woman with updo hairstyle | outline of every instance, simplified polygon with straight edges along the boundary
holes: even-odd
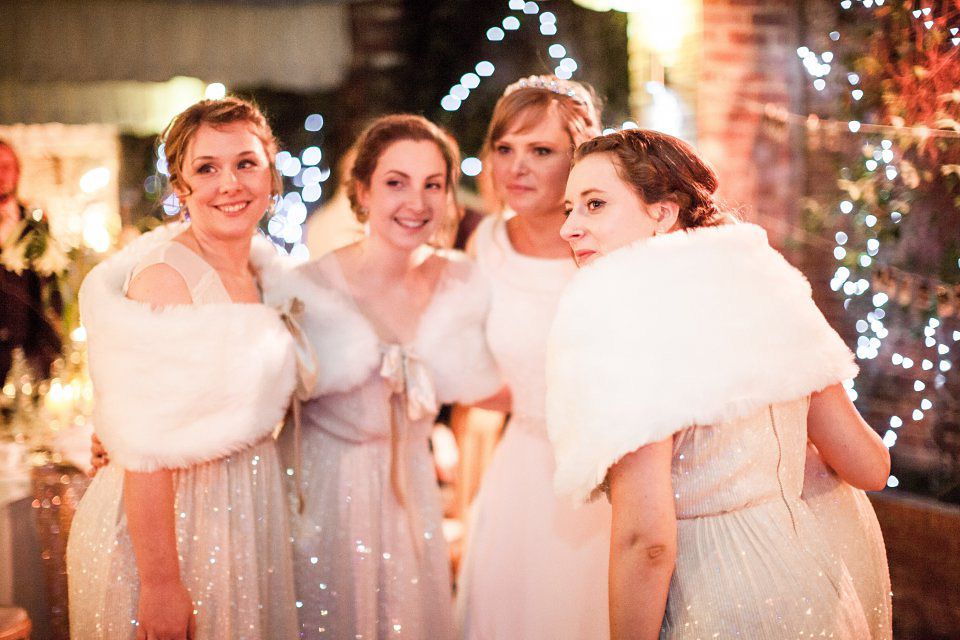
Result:
[[[807,637],[862,638],[889,637],[889,622],[869,613],[876,603],[863,601],[857,593],[879,593],[884,571],[874,571],[874,584],[858,589],[830,531],[801,496],[808,439],[841,481],[859,489],[882,490],[889,472],[889,453],[876,433],[863,421],[841,384],[858,373],[852,354],[813,303],[808,281],[769,245],[761,227],[732,221],[713,201],[717,175],[689,144],[663,133],[639,129],[609,134],[579,146],[566,189],[567,220],[561,231],[581,268],[563,295],[548,342],[547,419],[557,458],[556,489],[577,501],[608,500],[612,506],[609,579],[612,638]],[[882,539],[862,529],[860,543],[883,557]],[[852,506],[843,517],[857,523],[860,516]]]
[[[483,477],[470,513],[465,553],[458,580],[457,615],[462,639],[551,638],[561,640],[591,640],[608,636],[606,580],[610,513],[608,505],[599,503],[577,510],[553,491],[554,455],[545,426],[545,369],[546,339],[561,291],[576,271],[568,245],[559,237],[564,218],[563,193],[575,147],[600,132],[600,103],[590,86],[552,76],[530,76],[508,86],[494,108],[482,154],[487,187],[501,211],[482,220],[471,239],[470,249],[493,291],[485,334],[511,395],[488,400],[482,406],[510,412],[510,418]]]
[[[441,403],[471,403],[496,393],[502,383],[486,345],[483,328],[489,305],[489,288],[476,267],[463,254],[431,244],[451,220],[459,159],[455,144],[438,126],[417,115],[390,115],[375,119],[360,136],[348,189],[351,205],[368,230],[364,238],[303,265],[288,284],[306,303],[301,324],[320,362],[317,378],[307,391],[302,410],[302,436],[286,428],[279,441],[290,471],[291,495],[298,498],[292,521],[299,618],[302,638],[411,638],[450,639],[454,635],[449,554],[442,528],[441,500],[428,438]]]
[[[72,523],[67,551],[71,637],[79,639],[296,638],[297,632],[286,496],[273,430],[285,414],[297,382],[297,347],[287,319],[294,300],[275,287],[285,271],[272,244],[254,234],[260,221],[281,188],[273,160],[277,148],[270,127],[257,107],[237,97],[200,101],[175,117],[162,136],[172,187],[187,219],[148,232],[91,270],[80,290],[81,315],[88,334],[89,366],[95,392],[94,429],[110,457],[84,494]]]

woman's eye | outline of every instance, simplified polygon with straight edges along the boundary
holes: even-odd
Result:
[[[570,217],[568,216],[572,214],[573,208],[571,207],[565,207],[564,209],[564,213],[565,217]]]
[[[443,189],[443,185],[441,183],[437,182],[432,182],[427,184],[427,188],[429,189],[436,190],[441,190]]]
[[[214,169],[213,165],[208,163],[209,164],[204,164],[200,166],[196,169],[196,174],[204,174],[212,172]]]
[[[390,179],[386,181],[387,186],[388,186],[393,188],[401,186],[401,181],[397,179]]]
[[[606,203],[599,199],[589,199],[586,204],[587,209],[592,211],[601,207]]]
[[[501,154],[506,154],[510,152],[511,148],[507,145],[496,145],[495,148],[496,153]]]
[[[258,165],[255,161],[247,159],[243,159],[238,164],[238,168],[248,168],[255,167]]]
[[[551,148],[545,147],[536,147],[534,150],[535,154],[539,156],[544,156],[549,155],[554,152]]]

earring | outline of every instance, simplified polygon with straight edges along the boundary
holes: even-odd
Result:
[[[185,205],[180,207],[179,215],[181,222],[190,222],[190,213],[188,208]]]
[[[366,223],[369,217],[369,209],[364,206],[359,206],[355,213],[357,220],[361,223]]]

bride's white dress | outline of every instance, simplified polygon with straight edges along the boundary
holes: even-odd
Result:
[[[560,293],[576,269],[573,259],[542,259],[521,255],[511,247],[503,218],[489,217],[478,226],[475,238],[477,264],[491,283],[492,299],[487,324],[487,341],[514,399],[511,417],[484,478],[473,506],[463,569],[458,584],[458,619],[462,637],[473,639],[593,639],[609,637],[607,585],[610,509],[605,500],[574,509],[570,500],[556,497],[553,486],[554,453],[545,428],[545,345]]]

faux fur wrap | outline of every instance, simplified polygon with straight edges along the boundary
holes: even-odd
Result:
[[[486,341],[485,324],[491,297],[490,286],[474,262],[461,252],[446,250],[440,253],[449,261],[438,291],[421,320],[414,349],[433,372],[433,379],[438,401],[442,403],[458,402],[468,404],[480,400],[497,392],[503,383]]]
[[[125,297],[123,287],[128,274],[152,248],[173,238],[186,228],[178,223],[147,233],[89,272],[80,290],[80,309],[88,337],[89,368],[95,391],[94,425],[113,462],[136,472],[182,467],[215,459],[247,447],[268,436],[285,413],[296,382],[296,367],[292,339],[276,309],[263,304],[214,304],[180,305],[157,309]],[[250,258],[265,282],[273,281],[284,268],[273,247],[265,239],[255,238]]]
[[[448,262],[433,298],[422,316],[415,341],[410,347],[429,369],[439,403],[472,402],[494,394],[501,386],[500,376],[485,341],[484,324],[489,304],[489,286],[474,264],[463,253],[445,250],[440,252]],[[311,397],[346,391],[364,382],[381,364],[381,344],[373,328],[350,299],[316,275],[316,265],[308,263],[298,268],[295,273],[284,276],[284,282],[270,288],[272,295],[286,296],[295,295],[305,303],[305,312],[299,321],[314,348],[318,363],[318,378]],[[326,255],[319,260],[336,260],[335,255]]]
[[[693,425],[714,424],[749,414],[768,404],[799,398],[857,374],[852,354],[813,303],[808,281],[768,244],[764,230],[752,224],[736,224],[653,237],[616,251],[581,269],[561,297],[548,348],[547,421],[557,460],[555,488],[581,502],[594,498],[610,467],[628,453]]]

